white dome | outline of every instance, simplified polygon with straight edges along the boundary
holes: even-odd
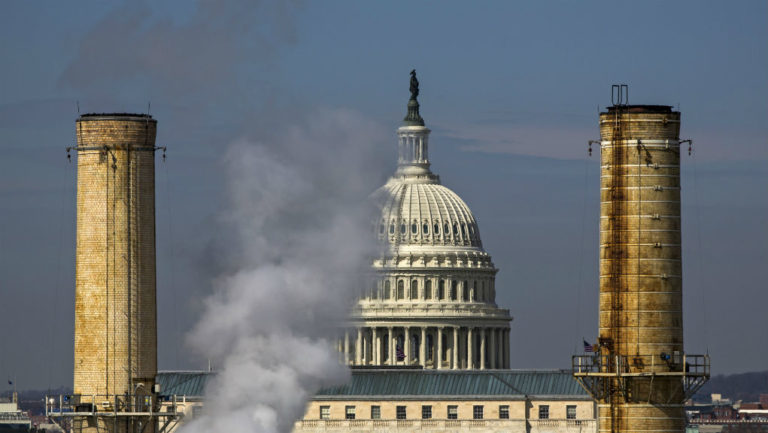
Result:
[[[440,369],[509,368],[509,311],[496,306],[495,267],[489,254],[484,251],[476,221],[467,204],[454,192],[441,184],[439,177],[430,171],[428,138],[430,133],[419,113],[418,84],[413,70],[411,76],[411,99],[408,104],[408,114],[398,131],[398,169],[387,183],[373,193],[371,199],[379,209],[373,229],[383,249],[372,261],[371,272],[351,313],[350,326],[357,329],[357,335],[348,332],[339,346],[348,364],[372,366],[419,365],[425,368]]]
[[[453,191],[442,185],[435,179],[410,179],[406,177],[393,177],[373,195],[381,208],[381,216],[378,222],[377,233],[380,240],[388,240],[390,244],[400,246],[412,245],[465,247],[481,249],[482,245],[477,225],[475,219],[466,203]]]

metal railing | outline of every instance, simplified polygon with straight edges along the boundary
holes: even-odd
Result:
[[[171,404],[165,412],[160,410],[160,402],[155,396],[150,394],[138,395],[134,394],[116,395],[101,394],[85,395],[69,395],[45,396],[45,413],[47,417],[67,417],[90,416],[118,417],[123,416],[144,416],[173,417],[182,416],[184,412],[177,412],[177,403],[182,402],[175,395],[170,397]]]
[[[680,352],[675,352],[671,354],[662,353],[657,355],[637,355],[631,356],[604,354],[584,355],[576,355],[572,357],[572,371],[575,376],[662,376],[666,375],[677,376],[696,376],[709,377],[710,373],[709,355],[691,355]]]

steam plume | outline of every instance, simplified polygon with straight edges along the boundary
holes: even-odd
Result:
[[[336,110],[314,114],[305,126],[292,128],[276,144],[242,139],[230,146],[224,161],[230,176],[231,208],[222,213],[223,224],[234,229],[235,243],[229,256],[238,266],[215,280],[215,294],[208,300],[205,314],[190,335],[190,341],[206,356],[219,360],[221,368],[207,390],[206,415],[187,426],[186,432],[288,432],[303,412],[308,398],[322,386],[341,383],[347,378],[348,370],[340,365],[334,347],[337,326],[342,323],[360,288],[358,276],[368,268],[373,245],[369,211],[363,205],[366,196],[381,179],[379,164],[370,144],[377,127],[354,113]]]

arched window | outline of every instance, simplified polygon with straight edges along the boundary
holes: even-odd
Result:
[[[440,228],[439,224],[435,223],[433,228],[434,230],[434,234],[437,235],[438,235],[440,231],[439,228]]]
[[[426,223],[424,223],[422,229],[424,235],[430,234],[429,233],[429,225]]]
[[[453,235],[456,236],[458,235],[458,224],[454,223],[453,226]]]
[[[465,281],[463,282],[462,291],[462,298],[465,302],[469,301],[469,289],[470,289],[467,281]]]
[[[440,280],[438,286],[438,299],[441,300],[445,299],[445,282],[444,280]]]
[[[466,224],[464,223],[462,223],[461,226],[462,237],[466,238]]]
[[[394,234],[395,232],[395,228],[394,224],[390,224],[389,231],[390,234]]]
[[[431,300],[433,295],[432,294],[432,282],[431,280],[427,280],[425,283],[425,298],[429,300]]]
[[[455,301],[457,298],[457,281],[453,280],[452,280],[451,284],[450,295],[450,299],[451,301]]]
[[[397,287],[397,300],[401,300],[404,299],[404,284],[403,280],[398,280]]]
[[[450,233],[450,228],[447,222],[446,224],[445,222],[443,234],[444,233],[447,237]]]
[[[410,299],[414,300],[418,298],[418,284],[417,280],[411,280]]]
[[[391,299],[391,284],[389,280],[386,280],[384,284],[384,299]]]
[[[405,234],[406,232],[406,226],[405,224],[401,224],[400,227],[400,232],[401,234]]]
[[[411,224],[411,233],[413,234],[417,234],[418,230],[418,225],[416,223],[412,223],[414,224]]]

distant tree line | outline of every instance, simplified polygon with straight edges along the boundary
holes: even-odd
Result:
[[[758,402],[760,394],[768,394],[768,371],[754,372],[725,375],[718,375],[711,378],[694,397],[694,400],[698,402],[710,402],[710,394],[715,393],[722,394],[723,398],[735,401],[741,400],[745,402]]]

